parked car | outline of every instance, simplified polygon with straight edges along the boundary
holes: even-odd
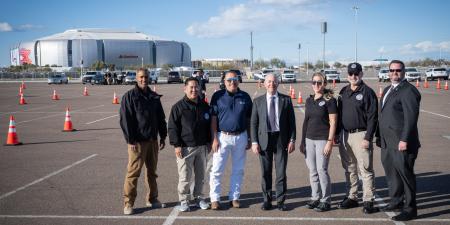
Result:
[[[170,71],[167,78],[167,83],[170,83],[174,82],[183,83],[183,81],[181,77],[181,75],[179,71]]]
[[[103,76],[103,73],[100,71],[88,71],[82,75],[82,82],[83,84],[87,83],[91,83],[91,80],[97,76],[99,76],[97,75]]]
[[[416,69],[418,68],[412,67],[406,67],[405,70],[405,79],[408,81],[413,81],[417,80],[421,81],[421,73]]]
[[[429,80],[434,80],[438,78],[446,80],[448,80],[449,75],[446,70],[447,69],[442,67],[438,67],[436,68],[429,68],[426,72],[426,79]]]
[[[296,76],[294,70],[283,70],[281,74],[280,82],[296,82]]]
[[[159,68],[155,69],[150,69],[149,72],[149,83],[151,84],[152,82],[156,84],[157,84],[161,69]]]
[[[49,75],[48,78],[48,84],[68,84],[68,79],[66,75],[64,74],[66,73],[55,73],[57,74]]]
[[[325,69],[323,72],[327,80],[327,81],[331,81],[335,80],[336,82],[340,82],[340,74],[337,70],[333,69]]]
[[[264,77],[261,71],[257,71],[253,73],[253,79],[257,81],[260,80],[264,81],[265,78]]]
[[[136,72],[134,71],[129,71],[125,73],[127,74],[126,75],[125,78],[124,83],[128,85],[129,84],[135,84],[137,83],[136,78]]]
[[[380,69],[380,70],[378,74],[378,81],[381,82],[381,81],[385,82],[390,80],[389,75],[389,69],[387,68],[384,68]]]

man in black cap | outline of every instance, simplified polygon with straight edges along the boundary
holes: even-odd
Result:
[[[342,88],[339,94],[338,103],[339,114],[338,127],[337,131],[340,144],[339,149],[342,165],[345,171],[347,195],[337,208],[346,209],[358,207],[358,174],[360,174],[363,185],[363,212],[367,214],[373,213],[380,210],[373,206],[375,188],[374,186],[373,153],[373,147],[372,140],[376,130],[378,113],[377,98],[375,92],[362,81],[363,74],[361,65],[355,62],[348,65],[348,80],[350,84]]]

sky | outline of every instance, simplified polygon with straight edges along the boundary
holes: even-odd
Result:
[[[428,58],[450,60],[450,1],[444,0],[267,0],[231,0],[225,1],[203,0],[163,0],[156,1],[134,0],[125,1],[113,0],[105,1],[89,0],[66,1],[46,0],[36,1],[3,1],[0,13],[0,66],[9,66],[9,49],[21,42],[25,42],[76,28],[105,28],[133,30],[167,39],[186,42],[191,48],[192,59],[219,58],[250,59],[250,32],[253,31],[254,60],[261,59],[268,60],[275,57],[282,59],[289,65],[298,65],[299,59],[302,63],[308,59],[314,63],[322,58],[323,50],[323,35],[321,31],[321,23],[326,21],[329,29],[325,35],[325,61],[355,61],[355,33],[358,33],[358,61],[370,61],[378,58],[397,59],[407,61]],[[358,6],[356,17],[352,6]]]

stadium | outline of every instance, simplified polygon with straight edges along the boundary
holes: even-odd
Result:
[[[98,61],[102,61],[107,64],[113,64],[119,67],[133,65],[149,64],[159,67],[165,64],[170,64],[174,66],[191,66],[191,52],[190,48],[186,43],[177,41],[165,40],[155,36],[149,36],[140,32],[124,30],[100,29],[71,29],[64,32],[45,37],[29,42],[20,43],[19,45],[12,48],[10,53],[11,65],[33,64],[39,66],[78,67],[89,66]]]

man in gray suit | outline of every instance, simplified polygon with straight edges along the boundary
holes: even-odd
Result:
[[[277,207],[281,212],[286,210],[284,203],[286,196],[287,184],[286,169],[288,158],[288,153],[293,152],[295,148],[296,130],[295,118],[293,106],[290,97],[286,95],[277,92],[277,88],[279,83],[277,78],[274,74],[268,74],[265,78],[264,84],[268,92],[254,100],[251,118],[251,131],[252,151],[259,156],[261,166],[262,178],[262,189],[264,201],[262,206],[262,210],[270,210],[272,207],[272,166],[275,158],[276,178],[275,184],[276,186],[276,193]]]
[[[387,180],[389,190],[390,202],[383,210],[388,211],[400,210],[402,211],[399,215],[392,217],[392,220],[399,221],[405,221],[413,219],[417,216],[416,193],[416,177],[414,173],[414,165],[420,146],[417,123],[419,115],[421,96],[417,89],[405,79],[405,66],[403,62],[398,60],[392,60],[389,65],[389,73],[391,85],[385,88],[380,103],[381,111],[379,115],[379,124],[377,145],[382,148],[381,157]]]

